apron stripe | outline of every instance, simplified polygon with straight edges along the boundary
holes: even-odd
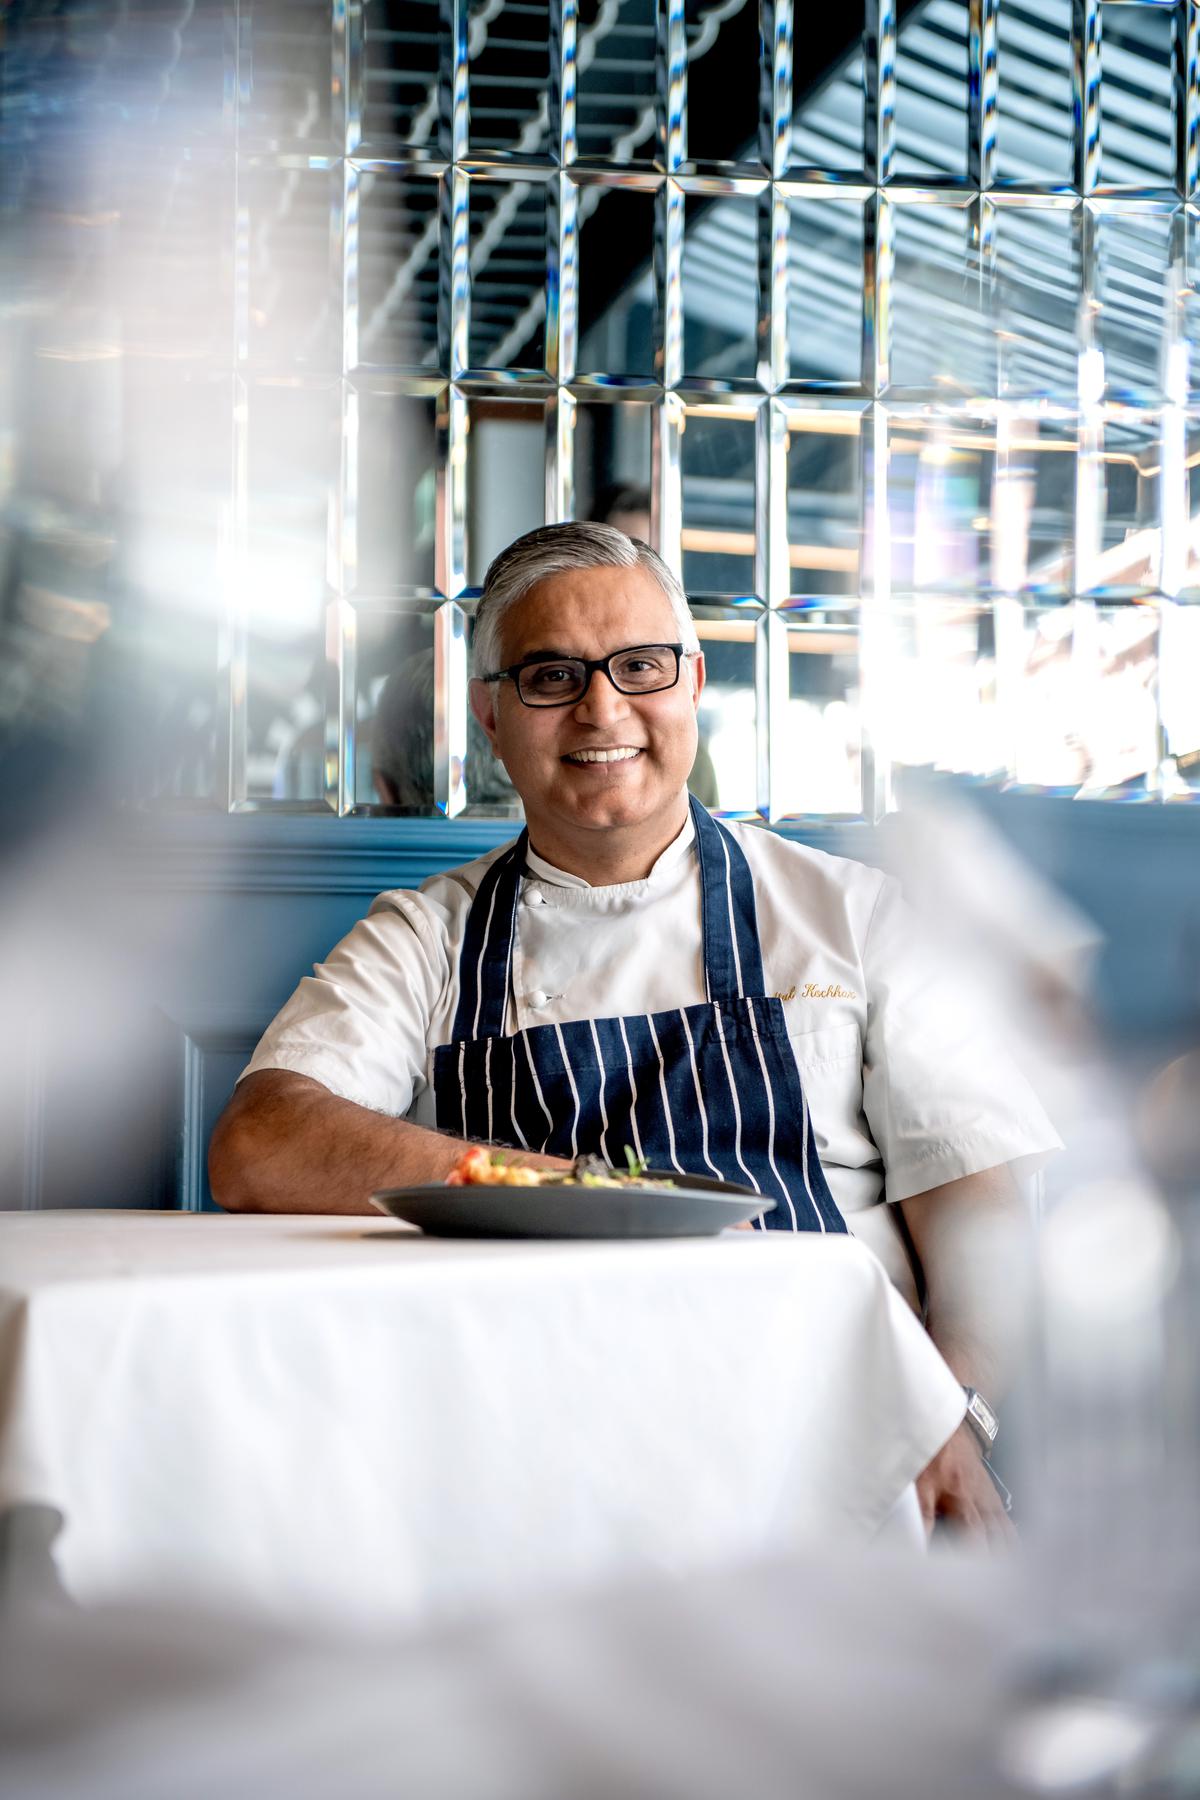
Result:
[[[605,1068],[595,1021],[589,1020],[592,1039],[594,1044],[599,1075],[599,1085],[598,1102],[601,1119],[601,1144],[607,1135],[609,1123],[605,1100]]]
[[[461,1133],[464,1139],[468,1137],[467,1122],[467,1093],[464,1073],[466,1042],[460,1042],[458,1061],[462,1116]]]
[[[510,1118],[514,1132],[520,1141],[521,1148],[528,1150],[530,1146],[521,1129],[518,1117],[517,1102],[516,1059],[515,1052],[512,1047],[515,1040],[506,1039],[511,1076]]]
[[[715,1023],[719,1039],[734,1112],[735,1124],[734,1155],[748,1183],[757,1194],[763,1192],[743,1160],[741,1154],[742,1118],[721,1015],[721,1007],[718,1002],[713,1009]]]
[[[488,1038],[486,1046],[484,1068],[485,1081],[487,1096],[487,1140],[490,1144],[494,1138],[493,1113],[493,1099],[491,1069],[492,1050],[495,1040]]]
[[[749,1019],[750,1029],[761,1071],[768,1112],[767,1159],[778,1186],[786,1201],[789,1211],[793,1231],[799,1229],[794,1205],[786,1185],[783,1181],[775,1161],[775,1111],[770,1080],[761,1044],[752,999],[749,1009]]]
[[[734,916],[732,872],[726,837],[725,833],[718,827],[719,839],[724,859],[726,901],[735,974],[737,997],[742,998],[744,994],[741,960]]]
[[[556,1022],[553,1027],[559,1047],[571,1092],[574,1107],[571,1126],[571,1155],[573,1159],[578,1156],[578,1127],[580,1116],[580,1105],[579,1094],[564,1041],[561,1027]]]
[[[804,1103],[802,1110],[801,1166],[803,1171],[805,1187],[810,1202],[817,1215],[821,1231],[825,1231],[824,1220],[818,1207],[811,1186],[808,1167],[810,1118],[807,1103]]]
[[[665,1067],[661,1047],[655,1027],[653,1014],[648,1020],[659,1067],[659,1082],[667,1131],[670,1161],[675,1170],[681,1174],[686,1173],[677,1158],[675,1134],[671,1117],[671,1110],[667,1090]]]
[[[638,1129],[637,1118],[638,1092],[634,1072],[633,1061],[626,1029],[626,1023],[623,1018],[618,1021],[621,1036],[624,1046],[631,1093],[629,1121],[634,1142],[632,1148],[639,1161],[644,1161],[641,1140]]]
[[[542,1088],[531,1051],[529,1033],[518,1034],[523,1042],[526,1058],[539,1104],[546,1121],[547,1134],[543,1141],[543,1148],[553,1133],[554,1123],[550,1113],[546,1106]]]
[[[709,1131],[707,1111],[704,1102],[696,1059],[695,1043],[685,1009],[681,1009],[679,1014],[688,1043],[690,1067],[701,1128],[701,1152],[703,1159],[716,1179],[725,1179],[709,1157]]]

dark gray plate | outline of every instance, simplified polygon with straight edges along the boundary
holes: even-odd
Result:
[[[626,1239],[714,1235],[722,1229],[773,1209],[775,1205],[749,1190],[707,1178],[687,1176],[687,1185],[668,1190],[632,1188],[461,1186],[431,1185],[373,1193],[371,1202],[382,1211],[420,1228],[426,1234],[445,1237]],[[647,1172],[653,1178],[667,1178],[664,1171]]]

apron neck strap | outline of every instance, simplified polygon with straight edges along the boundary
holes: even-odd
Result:
[[[460,994],[452,1032],[454,1041],[504,1036],[505,1017],[512,978],[512,954],[520,884],[528,842],[528,832],[523,830],[515,843],[486,871],[469,912],[459,964]]]
[[[693,795],[690,804],[694,824],[701,879],[706,981],[709,1003],[725,1003],[748,995],[761,996],[765,989],[752,878],[743,851],[732,834],[709,814]]]

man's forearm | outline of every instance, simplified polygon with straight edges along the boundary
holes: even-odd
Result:
[[[214,1133],[209,1152],[209,1172],[214,1199],[228,1211],[372,1214],[369,1195],[380,1188],[414,1186],[443,1180],[461,1156],[465,1141],[369,1110],[341,1098],[311,1079],[285,1071],[265,1070],[247,1077],[238,1087]],[[539,1166],[562,1166],[562,1159],[524,1154],[513,1159]]]
[[[926,1279],[926,1327],[954,1374],[966,1386],[977,1387],[991,1398],[998,1398],[1006,1387],[1021,1325],[1022,1291],[1027,1277],[1030,1237],[1028,1212],[1009,1169],[1003,1166],[941,1185],[902,1203],[905,1218]]]

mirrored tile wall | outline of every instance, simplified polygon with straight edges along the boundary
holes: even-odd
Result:
[[[886,812],[901,768],[925,764],[1028,787],[1097,797],[1185,800],[1200,793],[1200,9],[1194,0],[850,0],[830,22],[768,0],[168,0],[115,10],[14,8],[0,64],[6,164],[4,424],[10,642],[51,645],[55,683],[70,685],[71,643],[111,639],[124,655],[138,731],[127,786],[143,804],[508,817],[519,807],[465,704],[474,605],[488,560],[518,533],[549,520],[605,517],[654,542],[685,582],[708,663],[694,791],[717,811],[779,819]]]

